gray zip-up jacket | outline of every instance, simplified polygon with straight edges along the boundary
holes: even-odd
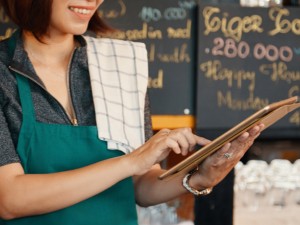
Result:
[[[18,94],[16,78],[13,74],[13,70],[30,79],[31,92],[37,121],[45,123],[68,124],[72,124],[72,122],[59,102],[46,90],[45,86],[35,72],[26,52],[23,47],[23,41],[20,34],[22,32],[17,32],[13,34],[18,36],[14,54],[12,59],[8,53],[8,40],[1,41],[0,44],[0,133],[0,166],[17,162],[21,162],[16,151],[19,133],[22,121],[22,111]],[[71,59],[69,71],[69,91],[74,109],[78,125],[96,125],[94,108],[90,82],[88,67],[86,48],[86,42],[82,36],[75,36],[81,47],[77,47],[74,52]],[[148,98],[146,95],[145,112],[145,140],[148,140],[152,135],[152,128]]]

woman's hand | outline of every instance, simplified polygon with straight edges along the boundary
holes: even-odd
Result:
[[[165,172],[158,167],[153,167],[154,164],[162,160],[172,151],[184,155],[193,148],[196,143],[200,145],[205,145],[210,143],[210,141],[192,134],[191,129],[184,128],[170,131],[165,129],[159,132],[146,143],[134,152],[126,156],[131,157],[130,166],[134,168],[134,174],[143,176],[134,176],[136,199],[137,203],[143,206],[148,206],[172,200],[187,192],[182,183],[183,176],[175,176],[171,179],[159,180],[158,176]],[[263,128],[263,124],[253,128],[219,150],[204,160],[199,166],[199,170],[192,175],[189,181],[189,185],[195,189],[200,190],[215,186],[227,175],[253,143],[253,142]]]
[[[209,143],[210,141],[206,139],[193,134],[191,128],[182,128],[178,129],[171,130],[167,129],[162,129],[157,133],[143,145],[139,148],[126,156],[130,158],[130,164],[134,170],[132,175],[141,175],[149,171],[152,167],[154,165],[158,163],[167,157],[171,151],[175,152],[176,154],[180,154],[184,156],[188,154],[188,152],[192,150],[196,144],[200,145],[204,145]]]
[[[218,184],[233,168],[239,161],[250,147],[253,143],[256,138],[258,137],[264,126],[263,124],[251,128],[248,132],[244,133],[232,142],[227,144],[219,150],[204,160],[199,166],[199,171],[193,174],[189,182],[191,186],[199,190],[214,186]]]

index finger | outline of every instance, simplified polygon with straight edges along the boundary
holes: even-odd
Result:
[[[211,141],[211,140],[205,138],[200,136],[198,136],[194,134],[194,136],[198,145],[204,146],[212,142]]]

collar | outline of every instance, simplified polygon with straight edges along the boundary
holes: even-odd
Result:
[[[14,69],[20,72],[21,75],[25,75],[32,80],[41,86],[45,88],[45,86],[42,81],[38,76],[35,71],[33,66],[29,58],[27,53],[24,48],[24,44],[22,36],[22,31],[18,29],[13,33],[12,38],[15,38],[16,42],[15,45],[15,49],[9,66]],[[79,45],[80,46],[76,48],[76,52],[79,52],[79,54],[86,54],[87,43],[83,36],[79,35],[74,37],[78,41]],[[78,61],[86,65],[87,65],[87,62],[83,62],[83,60]],[[81,59],[86,59],[86,57],[80,57]]]

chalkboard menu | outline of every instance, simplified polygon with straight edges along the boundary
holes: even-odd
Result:
[[[235,5],[226,4],[212,5],[201,4],[199,8],[199,33],[198,37],[199,47],[198,56],[197,114],[197,129],[202,130],[211,136],[230,128],[254,112],[268,104],[291,96],[300,95],[300,10],[296,8],[246,8]],[[265,131],[262,136],[270,138],[285,138],[300,137],[300,110],[292,113]]]
[[[194,115],[195,72],[195,44],[196,40],[194,26],[196,11],[196,0],[140,0],[136,1],[128,0],[110,0],[105,2],[100,7],[99,13],[107,23],[120,31],[111,36],[116,38],[142,42],[146,44],[149,56],[149,94],[151,102],[151,110],[153,115]]]

